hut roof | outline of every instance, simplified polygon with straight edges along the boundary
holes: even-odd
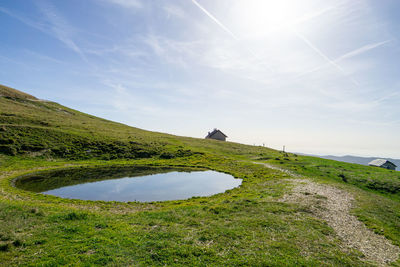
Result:
[[[397,166],[395,164],[387,160],[383,159],[374,159],[376,160],[371,160],[373,161],[369,162],[369,165],[374,166],[380,167],[386,163],[389,163],[395,166],[396,168]]]
[[[218,132],[219,132],[226,137],[227,137],[223,132],[215,128],[212,132],[208,132],[208,136],[207,134],[206,138],[209,138]]]

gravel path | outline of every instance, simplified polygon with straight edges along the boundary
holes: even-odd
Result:
[[[362,252],[365,256],[364,260],[375,263],[380,266],[384,266],[398,259],[400,252],[400,248],[394,245],[382,235],[378,235],[368,228],[354,216],[350,214],[354,197],[348,192],[329,185],[318,184],[292,172],[267,164],[263,164],[264,166],[287,173],[297,179],[290,179],[294,186],[292,192],[284,196],[281,201],[293,203],[300,203],[309,207],[315,216],[326,221],[329,226],[332,227],[347,248],[356,249]]]

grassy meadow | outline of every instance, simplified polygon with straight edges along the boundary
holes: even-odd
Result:
[[[376,263],[364,261],[361,252],[345,247],[327,223],[314,217],[309,207],[299,204],[279,201],[291,188],[290,175],[280,171],[267,168],[253,162],[265,162],[307,177],[318,183],[327,183],[351,192],[355,198],[353,213],[371,229],[400,246],[400,172],[286,153],[262,147],[177,136],[147,131],[102,119],[73,110],[53,102],[41,101],[31,96],[4,86],[0,86],[0,266],[57,266],[61,265],[80,266],[104,265],[121,266],[237,266],[241,265],[264,266],[374,266]],[[13,186],[13,180],[19,176],[51,170],[75,169],[78,174],[80,168],[109,168],[116,167],[143,166],[203,168],[227,173],[244,180],[240,187],[209,197],[194,197],[187,200],[142,203],[136,202],[113,202],[64,199],[23,190]],[[400,266],[399,260],[392,265]]]

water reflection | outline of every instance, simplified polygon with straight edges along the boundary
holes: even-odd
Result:
[[[186,199],[195,196],[208,196],[226,191],[241,185],[242,179],[236,179],[230,175],[214,171],[210,171],[186,169],[153,168],[145,167],[130,168],[82,169],[50,172],[33,175],[20,178],[15,181],[15,185],[19,188],[27,190],[66,198],[88,200],[121,201],[125,202],[130,201],[138,201],[142,202]]]

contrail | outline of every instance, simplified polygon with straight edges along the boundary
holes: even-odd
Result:
[[[307,38],[296,31],[293,30],[294,34],[303,41],[312,49],[318,54],[322,57],[329,63],[339,70],[343,73],[345,74],[344,70],[336,63],[327,56],[320,50],[310,42]]]
[[[307,14],[303,16],[298,19],[293,21],[292,25],[295,25],[303,23],[325,14],[326,13],[336,8],[336,6],[330,6],[312,13]]]
[[[357,86],[359,86],[359,82],[354,79],[347,74],[346,73],[343,68],[334,61],[327,56],[310,41],[304,36],[296,31],[292,29],[292,31],[297,37],[303,41],[313,50],[323,58],[331,65],[335,67],[337,69],[345,76],[349,78],[352,82],[354,84]]]
[[[227,27],[222,23],[214,16],[207,10],[195,0],[192,0],[193,4],[194,4],[202,11],[211,19],[222,29],[231,36],[231,37],[237,41],[240,41],[240,39]],[[253,57],[258,59],[260,58],[253,50],[248,47],[244,47]],[[265,66],[272,72],[273,72],[273,69],[269,66]]]
[[[390,39],[381,42],[365,45],[359,48],[345,54],[336,59],[335,62],[350,58],[364,53],[370,50],[374,49],[383,45],[392,41]]]
[[[239,40],[239,38],[223,24],[215,17],[209,12],[201,5],[195,0],[192,0],[193,3],[201,10],[210,18],[219,26],[232,37],[236,40]]]
[[[359,48],[349,52],[333,60],[336,63],[349,58],[363,54],[371,50],[379,47],[387,43],[391,42],[391,40],[390,39],[381,42],[369,44],[363,46]],[[312,69],[302,73],[296,76],[295,78],[297,78],[301,77],[310,73],[312,73],[321,69],[329,63],[325,63],[325,64]]]

